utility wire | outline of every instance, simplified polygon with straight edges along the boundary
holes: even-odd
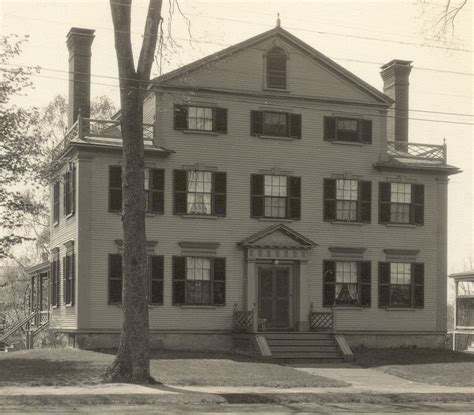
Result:
[[[473,117],[474,114],[459,113],[428,110],[416,109],[410,109],[410,111],[415,112],[449,115],[469,117]],[[90,74],[91,77],[112,79],[115,80],[136,81],[136,79],[103,75],[96,75]],[[88,75],[88,73],[75,71],[75,72],[50,68],[40,68],[50,71],[69,74],[82,75]],[[36,76],[54,79],[63,80],[68,80],[70,79],[51,77],[45,75],[35,74],[31,74],[32,76]],[[119,87],[119,85],[106,84],[94,82],[89,82],[92,84],[114,87]],[[304,80],[309,80],[308,78],[300,77],[294,77],[292,78]],[[156,83],[152,80],[148,81],[145,82],[152,85]],[[88,81],[76,79],[75,82],[86,82]],[[250,72],[245,72],[239,71],[241,73],[254,74]],[[341,85],[338,83],[330,83],[336,85]],[[9,71],[1,68],[0,69],[7,72]],[[147,90],[146,88],[142,88],[143,90]],[[329,84],[326,81],[325,84]],[[135,86],[130,88],[136,88]],[[223,68],[218,69],[222,70]]]
[[[474,125],[474,123],[445,120],[440,120],[420,118],[408,117],[408,118],[409,120],[451,124],[464,125]],[[223,101],[240,102],[256,105],[256,101],[241,99],[234,97],[230,98],[219,96],[219,100]],[[328,108],[322,108],[297,105],[292,105],[292,108],[309,110],[319,112],[327,113]],[[381,118],[406,119],[407,117],[398,117],[390,115],[379,115],[372,113],[366,113],[360,112],[359,115],[366,115],[375,118]],[[265,105],[271,106],[271,105],[282,108],[282,103],[272,103],[271,100],[277,100],[281,97],[275,97],[270,95],[263,98],[265,99]],[[69,82],[69,79],[35,74],[31,75],[41,77]],[[90,84],[101,85],[109,87],[118,88],[121,86],[117,85],[107,84],[95,82],[90,82]],[[187,94],[185,92],[181,93],[177,93],[169,91],[165,93],[181,98]],[[144,88],[129,86],[127,86],[128,89],[140,89],[145,92],[150,90],[148,88]],[[167,113],[171,110],[166,109],[158,111],[162,113]],[[89,82],[87,81],[75,80],[78,82]],[[193,87],[187,87],[191,89]]]

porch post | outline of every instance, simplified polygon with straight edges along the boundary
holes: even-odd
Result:
[[[257,332],[258,325],[257,319],[256,306],[257,302],[256,289],[256,270],[255,261],[247,260],[247,301],[246,306],[248,311],[254,310],[253,319],[252,332]]]
[[[299,306],[297,314],[298,318],[297,325],[297,330],[301,332],[302,331],[309,331],[309,320],[308,322],[310,308],[309,303],[308,293],[308,289],[307,260],[303,261],[302,259],[299,264],[299,277],[298,292]]]
[[[453,324],[453,351],[456,351],[456,339],[457,321],[457,316],[458,310],[457,310],[458,290],[458,284],[459,284],[458,280],[455,280],[455,292],[453,312],[454,319]]]

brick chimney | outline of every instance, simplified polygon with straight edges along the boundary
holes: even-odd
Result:
[[[411,61],[399,60],[393,60],[381,67],[381,73],[384,83],[384,93],[390,97],[395,101],[389,110],[387,122],[387,138],[391,141],[397,141],[408,142],[408,122],[409,100],[409,75],[412,68]]]
[[[68,117],[68,127],[70,128],[77,119],[80,110],[83,117],[90,118],[90,89],[91,67],[91,47],[94,37],[94,30],[72,27],[67,35],[67,45],[69,52],[69,94]]]

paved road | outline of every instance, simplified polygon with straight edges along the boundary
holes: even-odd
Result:
[[[152,406],[148,405],[138,406],[101,405],[69,407],[45,407],[39,408],[17,407],[0,407],[1,415],[14,414],[73,414],[84,413],[109,415],[130,414],[224,414],[245,414],[254,413],[260,415],[267,414],[271,415],[286,414],[375,414],[396,414],[400,413],[407,414],[444,414],[448,413],[465,414],[474,414],[474,408],[472,403],[432,403],[388,404],[381,405],[377,404],[349,403],[345,404],[293,404],[281,405],[243,404],[233,405],[229,404],[221,405],[196,405]]]

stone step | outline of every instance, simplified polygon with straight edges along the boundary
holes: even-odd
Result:
[[[331,351],[331,352],[307,351],[303,352],[278,352],[272,353],[272,359],[343,359],[343,356],[338,352]]]
[[[274,332],[270,333],[262,333],[267,340],[274,339],[288,339],[292,340],[297,339],[310,339],[314,340],[323,339],[333,339],[332,333],[320,333],[298,332],[287,332],[281,333]]]
[[[319,353],[320,352],[325,353],[330,352],[339,353],[339,349],[337,345],[323,346],[319,347],[315,347],[304,345],[287,345],[281,346],[270,346],[270,351],[271,349],[272,354],[282,352],[306,353],[307,352],[315,352]]]
[[[317,364],[327,364],[344,363],[344,359],[342,357],[338,358],[309,358],[311,359],[305,358],[288,358],[285,359],[283,358],[275,360],[280,364],[300,364],[304,363]]]
[[[322,346],[330,346],[336,344],[333,339],[266,339],[269,346],[276,345],[304,345],[317,347]]]

